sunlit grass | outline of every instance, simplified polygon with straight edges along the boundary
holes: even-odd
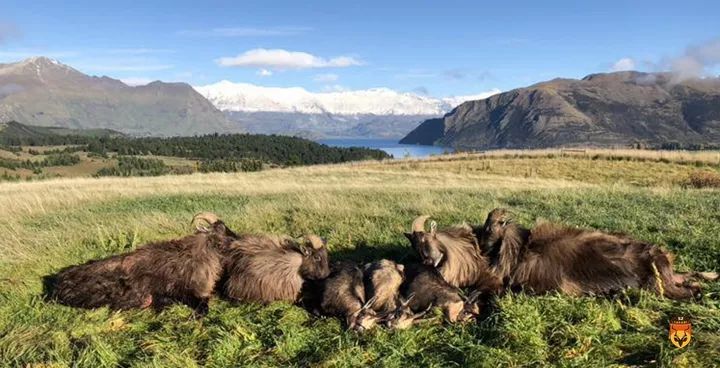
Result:
[[[437,366],[546,366],[669,365],[707,367],[719,364],[720,349],[720,285],[707,284],[705,299],[696,303],[671,302],[644,292],[631,292],[617,300],[547,296],[508,295],[498,300],[493,312],[479,324],[448,326],[434,320],[401,333],[381,330],[361,336],[345,331],[338,319],[314,317],[299,307],[278,303],[266,307],[251,304],[235,305],[215,298],[209,315],[203,320],[192,320],[190,309],[178,305],[157,315],[150,311],[113,312],[106,309],[84,311],[47,303],[40,298],[42,276],[68,265],[132,249],[148,241],[182,236],[190,231],[189,220],[196,211],[211,210],[221,215],[233,229],[243,232],[265,232],[298,235],[311,231],[326,237],[332,257],[363,261],[384,256],[406,262],[415,258],[402,234],[416,215],[429,212],[442,225],[482,221],[489,210],[498,206],[510,207],[527,226],[541,218],[573,225],[625,232],[675,251],[678,269],[720,270],[720,191],[685,189],[674,180],[696,169],[693,163],[618,161],[559,157],[551,158],[495,158],[484,171],[487,159],[473,158],[334,165],[238,174],[217,174],[140,178],[79,178],[0,184],[0,296],[0,366],[44,365],[101,367],[128,366]],[[667,319],[679,313],[693,317],[695,334],[690,347],[677,351],[667,340]],[[538,171],[525,174],[531,163]],[[718,170],[712,165],[702,170]]]

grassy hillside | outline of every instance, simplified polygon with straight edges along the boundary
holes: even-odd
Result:
[[[121,137],[126,135],[116,131],[108,129],[74,129],[58,127],[46,127],[26,125],[15,122],[9,122],[5,123],[0,123],[0,143],[10,145],[19,143],[22,144],[29,144],[26,142],[39,141],[56,136],[73,136],[90,138],[95,137]]]
[[[264,306],[250,304],[236,305],[214,298],[208,317],[194,321],[188,308],[179,305],[159,314],[148,311],[112,312],[106,309],[84,311],[47,303],[40,298],[40,277],[68,265],[128,250],[149,241],[181,236],[190,232],[188,221],[197,210],[215,210],[237,231],[300,234],[311,230],[327,238],[332,257],[361,261],[385,257],[407,262],[415,258],[402,234],[416,215],[429,212],[443,226],[465,221],[480,222],[492,207],[507,206],[518,214],[520,222],[528,226],[541,218],[577,226],[623,231],[676,252],[678,269],[720,270],[720,191],[716,189],[687,189],[680,184],[696,171],[717,176],[720,172],[711,155],[700,160],[650,156],[643,161],[585,157],[541,154],[533,157],[470,155],[424,161],[405,161],[305,167],[238,174],[212,174],[142,178],[63,179],[0,184],[0,299],[0,366],[158,367],[229,366],[534,366],[650,366],[709,367],[720,363],[720,283],[706,285],[704,300],[696,303],[673,302],[645,292],[631,292],[617,300],[547,296],[506,295],[480,324],[448,326],[434,320],[407,331],[394,332],[379,330],[361,336],[344,330],[338,319],[313,317],[303,309],[283,303]],[[667,320],[677,314],[692,316],[695,332],[690,346],[678,351],[667,340]]]

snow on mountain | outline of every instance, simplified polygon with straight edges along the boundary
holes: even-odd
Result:
[[[497,94],[501,92],[499,89],[496,88],[489,91],[474,95],[456,96],[443,98],[442,101],[452,109],[452,108],[456,107],[465,102],[469,101],[480,100],[485,99],[493,95]]]
[[[440,99],[409,93],[403,93],[385,88],[376,88],[364,90],[313,93],[299,87],[285,88],[265,87],[244,83],[233,83],[226,80],[210,85],[195,87],[197,91],[208,99],[220,110],[234,112],[276,112],[314,114],[353,115],[363,114],[382,115],[424,115],[433,116],[442,115],[464,101],[485,98],[500,92],[497,89],[477,95],[452,97]]]

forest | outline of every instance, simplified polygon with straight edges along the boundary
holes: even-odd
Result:
[[[188,137],[131,137],[107,129],[90,133],[79,130],[67,130],[60,134],[57,129],[31,126],[13,122],[0,124],[0,149],[19,155],[24,149],[32,156],[44,155],[45,159],[27,160],[0,157],[0,167],[12,170],[21,169],[40,171],[42,167],[57,166],[71,166],[80,163],[79,152],[85,152],[88,158],[113,159],[117,161],[115,166],[100,169],[94,176],[140,176],[189,173],[194,172],[221,172],[258,171],[264,168],[337,163],[364,160],[378,160],[392,157],[383,151],[357,147],[344,148],[332,147],[301,138],[273,135],[235,134],[217,134]],[[196,161],[194,167],[171,167],[159,158],[144,158],[141,156],[174,157]]]

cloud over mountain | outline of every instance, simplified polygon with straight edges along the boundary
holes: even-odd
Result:
[[[247,51],[234,57],[222,57],[216,61],[220,66],[229,67],[254,67],[270,69],[297,69],[346,67],[362,65],[361,61],[349,56],[340,56],[327,59],[306,52],[294,51],[290,51],[282,49],[267,49],[260,48]]]
[[[707,69],[720,65],[720,37],[698,45],[689,46],[685,51],[684,54],[678,57],[671,59],[669,63],[669,67],[672,72],[676,74],[676,80],[682,80],[707,75]]]

